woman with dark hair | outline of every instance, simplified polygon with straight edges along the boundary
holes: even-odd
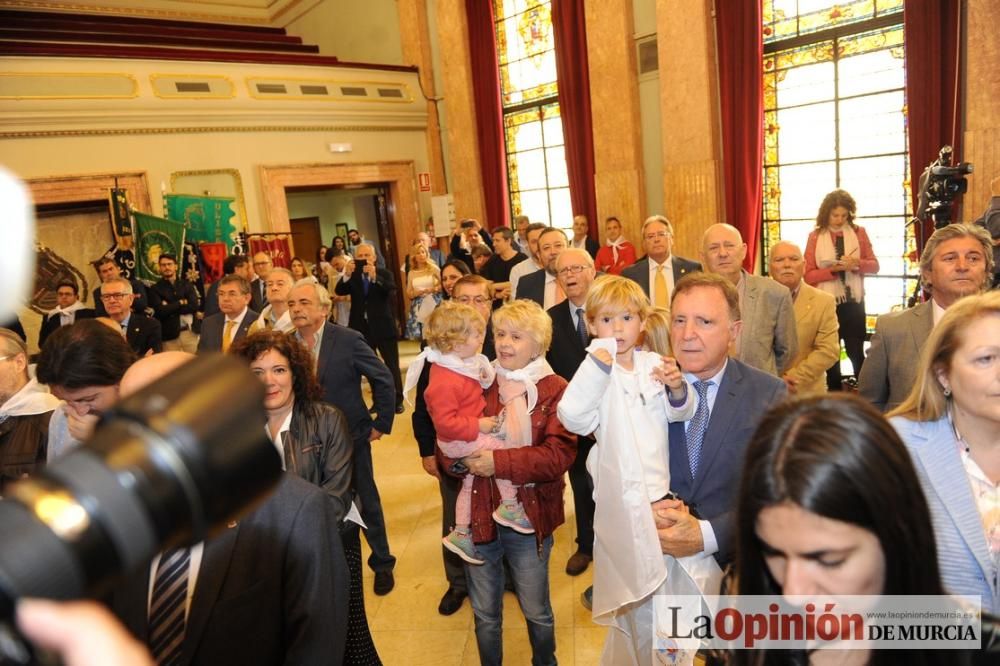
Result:
[[[920,483],[905,447],[887,421],[869,404],[850,395],[832,395],[782,403],[764,417],[747,449],[737,508],[737,552],[732,593],[742,595],[803,596],[892,595],[943,595],[930,516]],[[839,652],[826,649],[813,651],[735,651],[726,656],[726,663],[741,664],[880,663],[919,664],[954,663],[956,653],[931,651]]]
[[[985,612],[1000,613],[1000,423],[1000,292],[993,291],[980,295],[968,296],[948,307],[923,347],[915,384],[906,400],[887,415],[912,455],[931,510],[934,536],[939,544],[938,561],[944,583],[951,594],[980,595]]]
[[[815,229],[809,235],[804,253],[805,263],[804,279],[806,283],[834,296],[840,333],[848,356],[851,361],[855,377],[859,377],[864,358],[863,344],[866,337],[866,316],[864,298],[864,276],[879,272],[879,263],[865,230],[854,223],[856,212],[856,202],[848,192],[838,189],[826,195],[817,214]],[[828,388],[840,391],[842,379],[839,359],[827,372]]]
[[[471,273],[466,263],[460,260],[453,259],[446,262],[442,268],[440,274],[441,285],[444,299],[450,299],[454,285],[462,277]]]
[[[333,253],[330,256],[335,256],[338,254],[343,254],[351,257],[350,247],[343,237],[338,235],[333,237],[328,254]],[[330,261],[328,256],[326,261]]]
[[[328,286],[329,282],[328,272],[330,268],[330,264],[327,256],[330,251],[326,246],[320,246],[317,250],[314,264],[311,270],[311,274],[318,282],[324,286]]]
[[[312,354],[291,336],[272,330],[255,333],[235,342],[229,352],[246,359],[252,372],[265,384],[266,431],[282,457],[283,468],[323,488],[335,506],[334,513],[339,521],[341,537],[350,572],[349,624],[344,659],[348,664],[381,664],[368,627],[364,606],[359,529],[360,516],[353,502],[352,464],[353,444],[346,419],[338,408],[321,401],[322,391],[314,375]]]
[[[298,257],[293,257],[290,261],[290,268],[293,277],[296,282],[303,279],[311,279],[316,280],[308,270],[304,261]]]
[[[102,413],[110,408],[118,399],[121,378],[137,357],[116,325],[114,329],[95,319],[85,319],[55,330],[47,339],[38,358],[36,373],[39,382],[48,385],[51,393],[64,402],[54,413],[50,422],[47,457],[50,461],[90,437]]]

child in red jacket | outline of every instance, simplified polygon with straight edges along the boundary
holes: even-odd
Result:
[[[470,306],[448,301],[438,305],[423,328],[428,347],[408,366],[406,392],[415,385],[425,362],[432,362],[429,383],[423,398],[437,434],[437,445],[446,457],[458,460],[480,450],[494,450],[504,448],[505,444],[501,430],[503,424],[495,417],[482,417],[486,404],[482,392],[495,381],[495,369],[480,352],[484,339],[486,323],[478,312]],[[469,472],[464,477],[456,503],[456,525],[450,534],[443,538],[443,545],[470,564],[483,565],[471,537],[471,498],[474,476]],[[534,532],[517,499],[517,487],[508,480],[497,478],[496,483],[503,501],[512,506],[517,518],[511,523],[505,520],[503,524],[528,535]]]

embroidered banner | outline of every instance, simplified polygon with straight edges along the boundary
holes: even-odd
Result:
[[[258,252],[264,252],[270,256],[275,267],[290,268],[291,262],[291,249],[289,243],[290,235],[286,234],[261,236],[252,234],[247,236],[248,244],[248,253],[251,257]]]
[[[186,228],[186,237],[189,242],[225,243],[230,250],[236,243],[238,231],[231,223],[234,213],[230,206],[234,202],[233,198],[201,196],[182,194],[164,194],[164,204],[167,218],[179,222],[183,222]]]
[[[142,280],[154,282],[159,280],[158,263],[159,256],[165,253],[174,255],[181,263],[185,236],[185,228],[183,224],[170,220],[156,217],[135,211],[134,215],[137,241],[136,261],[137,267],[137,277]]]

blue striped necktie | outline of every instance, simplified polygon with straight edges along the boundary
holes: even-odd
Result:
[[[709,387],[715,382],[711,381],[705,382],[698,380],[693,385],[698,394],[699,401],[694,415],[690,422],[686,435],[686,444],[692,480],[695,476],[700,462],[704,437],[707,431],[710,414],[707,396]]]
[[[190,559],[190,550],[186,548],[176,548],[164,552],[161,556],[155,575],[149,613],[149,647],[157,665],[165,666],[180,663],[182,649],[186,626],[186,612]]]

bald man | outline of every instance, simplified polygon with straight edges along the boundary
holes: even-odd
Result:
[[[801,249],[793,243],[781,240],[770,248],[769,274],[772,279],[788,288],[792,295],[797,334],[798,352],[783,376],[788,392],[799,397],[827,393],[826,370],[838,360],[840,351],[839,328],[834,297],[805,283],[803,279],[805,263]]]
[[[722,223],[709,226],[703,234],[702,254],[705,270],[722,276],[736,287],[742,319],[742,329],[736,341],[736,358],[750,366],[779,377],[790,367],[798,349],[797,336],[791,295],[787,287],[767,278],[750,274],[742,268],[748,248],[739,231],[731,225]]]
[[[271,497],[240,521],[232,521],[225,531],[188,549],[186,610],[182,613],[177,642],[158,636],[157,610],[170,601],[161,602],[149,580],[157,578],[161,555],[113,590],[112,608],[136,638],[149,645],[158,663],[187,664],[342,664],[347,622],[347,567],[337,527],[325,492],[293,474],[285,473]],[[139,360],[122,376],[121,395],[130,395],[195,358],[186,352],[168,351]],[[212,442],[210,446],[225,446],[226,442]],[[176,559],[176,550],[164,552]],[[178,571],[174,580],[181,580],[184,574]]]

